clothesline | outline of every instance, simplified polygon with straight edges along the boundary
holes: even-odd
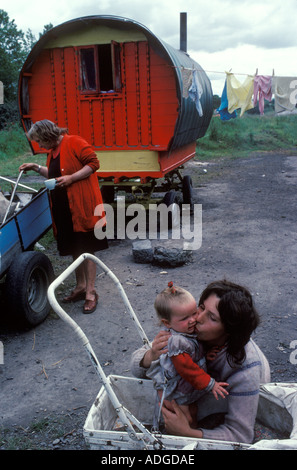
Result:
[[[201,68],[197,68],[193,66],[193,68],[190,68],[182,66],[172,66],[170,67],[177,68],[187,70],[192,70],[190,71],[196,70],[199,72],[204,72],[208,73],[221,74],[233,73],[235,75],[249,76],[253,76],[252,74],[248,73],[238,72],[232,72],[232,68],[228,71],[222,71],[210,70],[206,70]],[[259,74],[262,75],[275,76],[275,72],[273,68],[271,75],[267,74]],[[258,75],[258,68],[257,68],[255,73],[254,75]]]
[[[203,71],[203,70],[207,73],[219,74],[234,73],[234,75],[247,76],[256,76],[258,75],[258,68],[256,71],[254,75],[250,73],[236,72],[231,72],[232,70],[231,68],[229,72],[218,71],[214,71],[201,69],[196,69],[199,71]],[[274,68],[271,75],[267,74],[259,74],[260,75],[264,75],[274,77],[275,75]]]
[[[237,116],[237,110],[240,109],[240,117],[246,111],[256,107],[259,102],[260,115],[264,114],[264,100],[271,101],[274,94],[275,113],[288,112],[292,113],[297,111],[297,77],[283,77],[272,75],[260,75],[240,74],[246,76],[242,83],[236,78],[235,74],[231,72],[225,72],[226,77],[221,99],[221,104],[218,110],[223,120],[227,120]],[[199,71],[203,70],[195,67],[187,68],[182,66],[181,68],[183,87],[183,97],[191,96],[195,102],[198,110],[198,105],[200,106],[199,115],[203,115],[203,110],[201,106],[200,100],[203,93],[203,87],[200,82]]]

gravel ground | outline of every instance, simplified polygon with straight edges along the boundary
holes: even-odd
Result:
[[[153,304],[156,293],[171,280],[189,290],[197,297],[208,282],[223,277],[246,285],[253,293],[262,321],[255,335],[255,340],[264,351],[271,365],[272,381],[296,381],[296,367],[292,360],[292,342],[297,339],[297,300],[295,296],[296,287],[297,259],[296,211],[297,151],[291,152],[253,154],[243,159],[226,159],[208,164],[189,163],[185,171],[192,176],[195,189],[195,202],[202,204],[203,224],[202,246],[193,252],[191,262],[177,268],[165,268],[151,264],[136,264],[132,257],[132,240],[111,240],[109,249],[99,254],[102,261],[107,264],[119,279],[147,335],[151,339],[157,331]],[[9,322],[9,308],[2,303],[0,340],[4,348],[4,364],[0,365],[1,404],[0,409],[0,449],[46,449],[83,450],[88,449],[82,434],[84,421],[101,385],[89,359],[69,327],[52,312],[44,323],[33,329],[19,330]],[[85,332],[106,373],[130,376],[129,365],[131,354],[140,344],[140,340],[110,281],[98,272],[98,290],[101,295],[97,311],[87,316],[81,314],[82,303],[67,306],[67,311]],[[71,262],[57,257],[54,244],[47,252],[52,261],[57,275]],[[58,293],[58,297],[71,287],[71,278]]]

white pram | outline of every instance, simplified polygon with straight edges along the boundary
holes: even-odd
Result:
[[[282,433],[288,433],[290,439],[269,439],[261,440],[252,445],[242,443],[188,438],[151,432],[156,397],[152,381],[114,375],[106,376],[85,334],[73,319],[64,311],[55,298],[55,289],[87,258],[92,259],[111,279],[115,284],[144,344],[150,343],[134,312],[120,282],[108,267],[96,257],[90,254],[83,254],[70,265],[48,288],[48,299],[55,312],[72,328],[84,347],[103,384],[87,416],[84,427],[84,436],[91,449],[128,450],[170,450],[187,449],[206,450],[289,449],[297,450],[297,383],[272,383],[261,386],[257,420],[262,425]]]

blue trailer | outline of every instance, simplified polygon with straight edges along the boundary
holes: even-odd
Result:
[[[8,204],[3,218],[0,222],[0,279],[5,278],[5,293],[7,308],[11,314],[29,326],[34,326],[42,322],[48,315],[50,308],[47,297],[48,286],[54,279],[53,267],[49,259],[43,252],[34,250],[35,243],[51,228],[52,224],[48,193],[45,188],[38,191],[20,184],[21,173],[11,194],[8,194]],[[0,176],[1,181],[8,179]],[[21,191],[24,187],[26,190]]]

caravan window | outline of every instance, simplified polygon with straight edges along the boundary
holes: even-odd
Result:
[[[84,94],[109,93],[121,91],[121,79],[120,56],[120,48],[117,43],[111,42],[113,43],[86,47],[81,47],[79,51],[80,59],[80,91]]]
[[[81,83],[81,91],[86,92],[90,91],[94,92],[98,91],[97,86],[97,82],[96,78],[97,74],[97,67],[95,53],[95,48],[84,48],[80,50],[80,61]]]

